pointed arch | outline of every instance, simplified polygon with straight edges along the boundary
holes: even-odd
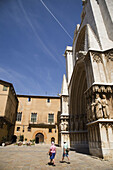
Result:
[[[74,138],[73,142],[71,142],[72,147],[76,148],[78,146],[77,141],[79,144],[79,146],[84,144],[84,147],[88,147],[87,135],[87,126],[86,128],[87,121],[86,104],[86,99],[85,94],[84,94],[87,89],[87,82],[86,69],[84,61],[84,58],[80,58],[82,59],[77,61],[74,69],[73,74],[71,85],[70,97],[69,104],[70,122],[70,136],[71,138],[75,137]]]
[[[77,38],[75,50],[75,54],[80,51],[86,51],[86,52],[90,49],[100,50],[101,48],[101,46],[97,37],[94,31],[89,24],[86,24],[86,25],[82,27],[79,33]]]
[[[86,28],[86,24],[81,30],[79,33],[76,44],[75,51],[75,52],[84,51],[85,51],[85,36]]]

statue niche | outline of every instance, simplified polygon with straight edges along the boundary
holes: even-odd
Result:
[[[102,98],[104,99],[101,100],[102,106],[102,110],[104,118],[109,118],[108,104],[106,98],[106,97],[103,93]]]
[[[62,120],[61,125],[61,131],[68,131],[68,123],[65,119],[65,121]]]
[[[95,117],[98,119],[103,118],[103,114],[102,109],[101,99],[99,95],[100,94],[96,94],[96,96],[95,101],[91,104],[92,108],[92,114],[97,116]]]
[[[102,100],[99,95],[100,94],[96,94],[96,96],[95,101],[93,98],[92,101],[93,101],[91,105],[92,107],[92,114],[94,119],[95,115],[97,119],[104,118],[109,118],[108,104],[106,98],[106,97],[103,93],[102,98]]]
[[[92,115],[92,119],[95,120],[96,119],[96,115],[95,102],[94,103],[95,99],[93,94],[92,98],[91,111]]]
[[[88,98],[87,101],[87,119],[89,123],[92,119],[92,114],[91,116],[92,111],[91,98]]]

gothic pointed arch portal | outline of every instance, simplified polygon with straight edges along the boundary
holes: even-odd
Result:
[[[83,3],[83,9],[81,17],[83,19],[79,27],[78,24],[75,30],[72,51],[72,56],[68,54],[69,48],[66,48],[65,54],[66,62],[66,70],[68,75],[70,74],[70,70],[72,71],[71,78],[69,82],[68,82],[69,102],[68,101],[69,107],[68,109],[69,113],[69,125],[70,145],[72,148],[79,149],[89,148],[90,154],[107,159],[113,158],[113,145],[110,144],[113,143],[113,133],[111,133],[113,130],[113,42],[112,36],[110,37],[112,30],[113,23],[110,22],[111,18],[108,12],[112,14],[113,9],[113,4],[107,2],[107,0],[99,1],[100,2],[89,0]],[[107,20],[105,20],[105,16],[107,16]],[[71,60],[74,62],[71,64]]]
[[[71,147],[73,147],[77,149],[79,149],[78,147],[80,147],[80,149],[86,148],[88,148],[87,131],[86,123],[87,123],[86,103],[85,91],[87,90],[87,79],[85,66],[84,62],[84,58],[81,58],[76,64],[75,68],[73,72],[73,75],[71,83],[70,99],[69,105],[70,121],[70,143]]]

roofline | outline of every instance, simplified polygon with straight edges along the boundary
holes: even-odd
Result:
[[[27,97],[36,98],[47,98],[60,99],[62,97],[58,96],[43,96],[31,95],[27,95],[17,94],[17,97],[25,97],[29,98]]]
[[[60,99],[62,97],[58,96],[45,96],[31,95],[26,95],[20,94],[16,94],[13,84],[9,82],[2,80],[0,80],[0,83],[4,83],[8,86],[10,87],[11,86],[13,88],[15,95],[17,98],[20,97],[26,97],[39,98],[47,98]]]
[[[5,81],[0,79],[0,84],[1,82],[7,84],[8,86],[12,86],[14,88],[12,83]]]
[[[3,83],[5,83],[3,84],[9,87],[12,87],[13,91],[14,94],[17,101],[18,101],[17,97],[13,84],[11,83],[0,79],[0,84]]]

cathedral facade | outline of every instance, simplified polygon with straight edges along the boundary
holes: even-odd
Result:
[[[83,0],[83,8],[81,16],[81,24],[77,25],[74,33],[73,46],[67,46],[65,53],[66,65],[66,79],[64,75],[61,94],[62,101],[63,100],[62,104],[61,123],[61,127],[67,122],[67,128],[61,128],[61,145],[63,144],[63,141],[67,140],[68,144],[70,147],[80,151],[89,150],[90,154],[107,159],[113,157],[113,1],[109,0]],[[64,107],[67,109],[64,113]]]

